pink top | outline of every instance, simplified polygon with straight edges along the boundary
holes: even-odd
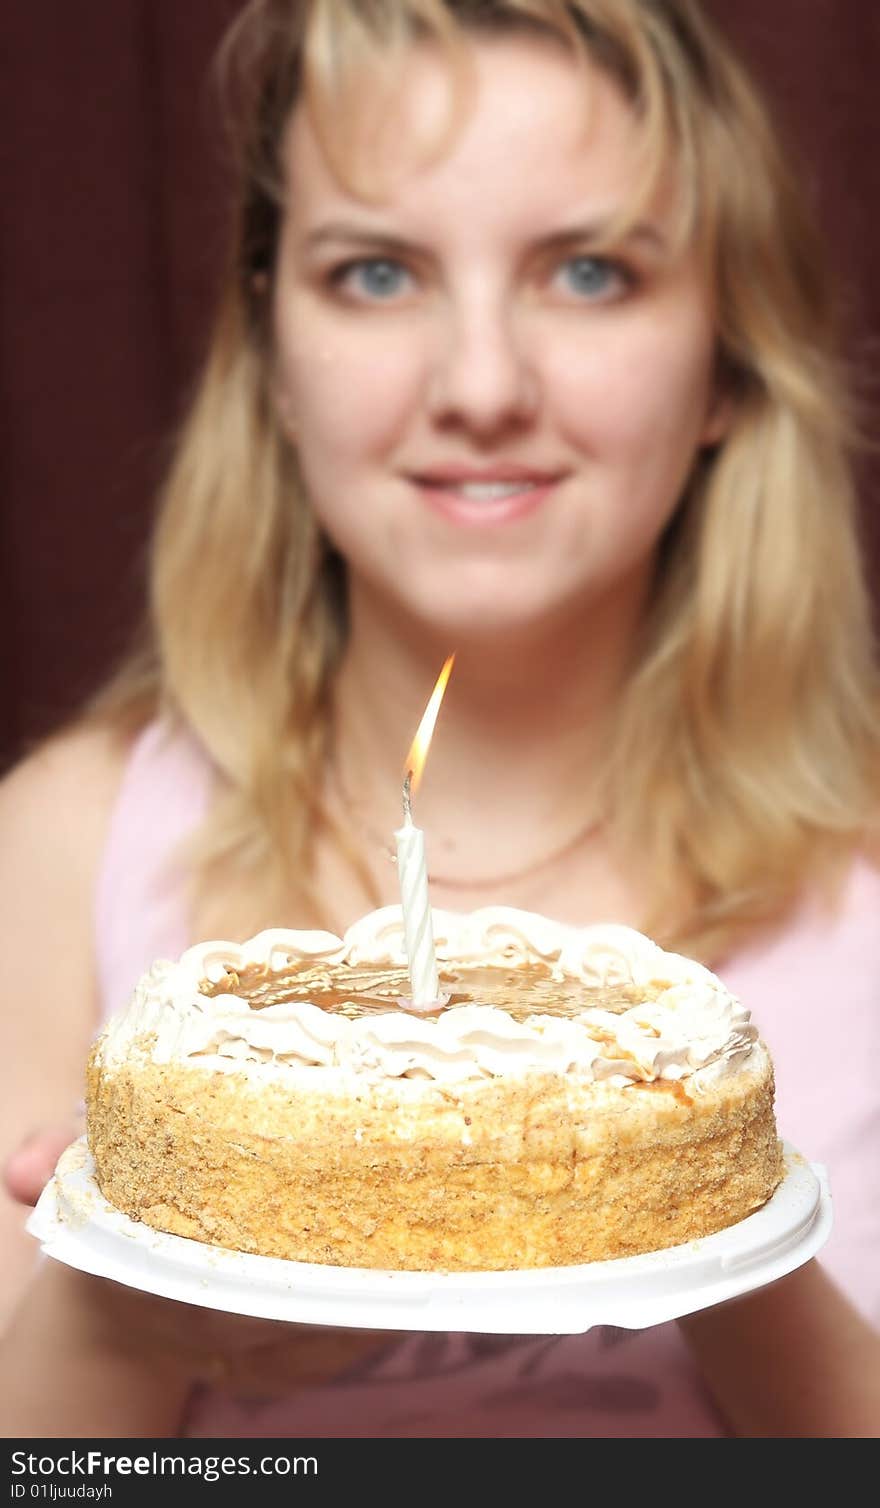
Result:
[[[207,1388],[194,1394],[184,1432],[190,1437],[714,1437],[726,1434],[674,1323],[643,1332],[602,1327],[574,1337],[408,1334],[326,1385],[267,1400],[238,1399]],[[875,1090],[880,1048],[880,873],[863,861],[855,864],[835,915],[810,900],[774,939],[738,953],[721,970],[726,984],[747,1003],[775,1059],[779,1132],[808,1157],[828,1167],[834,1200],[834,1229],[821,1260],[862,1311],[880,1320],[880,1098]],[[125,1003],[138,976],[158,957],[177,957],[190,942],[182,878],[170,856],[205,812],[212,784],[211,766],[195,742],[152,725],[138,738],[128,763],[106,846],[96,903],[97,947],[103,1018]]]

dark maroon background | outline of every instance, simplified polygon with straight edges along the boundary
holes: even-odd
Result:
[[[81,4],[31,0],[6,7],[0,72],[0,147],[4,168],[0,246],[0,409],[2,413],[0,541],[4,588],[0,597],[0,761],[8,761],[77,705],[120,654],[143,599],[145,549],[155,493],[181,409],[197,368],[224,251],[224,166],[208,80],[209,59],[237,0],[96,0]],[[880,341],[880,149],[877,106],[880,74],[880,3],[868,0],[712,0],[712,7],[752,59],[799,154],[824,222],[849,330],[851,355],[873,415],[880,416],[880,389],[872,377]],[[873,578],[880,563],[879,465],[865,467],[864,532]]]

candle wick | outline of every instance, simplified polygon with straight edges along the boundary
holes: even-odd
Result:
[[[410,825],[412,824],[412,808],[411,791],[413,774],[413,770],[408,770],[406,774],[403,786],[403,806],[405,822]]]

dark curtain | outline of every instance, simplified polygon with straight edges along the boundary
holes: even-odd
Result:
[[[225,172],[208,79],[212,50],[237,5],[235,0],[11,0],[5,8],[0,67],[0,147],[4,166],[0,244],[0,401],[3,419],[0,632],[0,758],[6,763],[76,707],[120,656],[143,603],[146,549],[157,483],[199,363],[225,251]],[[880,6],[873,0],[712,0],[712,8],[752,60],[775,105],[782,130],[793,139],[824,223],[849,331],[848,347],[870,418],[880,412],[880,395],[871,378],[880,329],[880,146],[875,102],[880,68]],[[874,578],[880,558],[879,465],[864,466],[863,506],[866,549]]]

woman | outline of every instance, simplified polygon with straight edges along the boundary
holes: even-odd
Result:
[[[433,904],[457,909],[502,901],[580,924],[614,918],[708,960],[748,1002],[776,1057],[782,1132],[831,1168],[839,1215],[827,1262],[864,1313],[876,1306],[876,1216],[858,1185],[877,1173],[877,1101],[867,1070],[880,1033],[872,999],[879,960],[872,922],[880,881],[870,857],[877,796],[877,680],[853,527],[847,404],[836,370],[828,299],[808,225],[752,86],[691,0],[528,0],[524,4],[267,0],[247,8],[237,31],[243,184],[238,245],[208,365],[167,486],[154,552],[149,643],[84,722],[10,777],[3,802],[9,1027],[21,1066],[7,1144],[78,1097],[88,1038],[150,960],[206,935],[241,937],[270,923],[343,929],[365,909],[397,898],[385,845],[399,819],[401,758],[441,661],[455,647],[457,668],[418,808],[431,845]],[[814,1266],[753,1300],[685,1324],[639,1333],[604,1331],[549,1342],[406,1338],[257,1327],[105,1290],[73,1273],[43,1272],[18,1309],[5,1347],[9,1367],[27,1350],[33,1382],[20,1381],[20,1430],[63,1417],[62,1433],[300,1434],[670,1435],[864,1433],[876,1414],[847,1368],[874,1358],[872,1332]],[[173,1329],[159,1362],[113,1338],[111,1297],[126,1331]],[[70,1358],[49,1395],[40,1350],[61,1332]],[[804,1376],[802,1346],[823,1358],[816,1389],[786,1388],[778,1376]],[[844,1052],[828,1052],[828,998],[837,998]],[[777,1367],[742,1349],[770,1336]],[[193,1377],[227,1381],[184,1402]],[[299,1386],[274,1401],[278,1372]],[[25,1193],[26,1160],[9,1177]]]

